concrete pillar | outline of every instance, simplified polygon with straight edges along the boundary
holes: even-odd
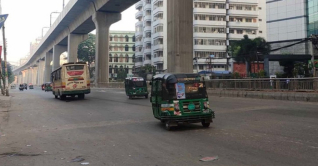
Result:
[[[78,58],[77,53],[79,44],[88,38],[88,35],[86,34],[69,34],[68,37],[68,62],[77,62],[77,56]]]
[[[167,71],[175,73],[193,73],[193,0],[168,0],[167,3],[167,50],[168,54],[167,61]]]
[[[41,60],[39,61],[38,72],[38,85],[42,85],[44,82],[44,71],[45,61]]]
[[[53,71],[59,68],[60,66],[60,56],[63,52],[67,51],[68,48],[66,46],[58,45],[54,45],[53,48],[53,60],[52,71]]]
[[[33,85],[37,85],[37,73],[38,67],[33,67],[32,74],[32,83]]]
[[[45,67],[44,73],[45,77],[44,75],[44,82],[50,82],[50,77],[52,70],[52,66],[51,68],[50,64],[52,60],[52,54],[51,52],[47,52],[45,56],[45,65],[44,69]]]
[[[113,13],[95,12],[97,13],[93,14],[92,19],[95,25],[96,29],[96,44],[95,48],[96,52],[95,59],[95,86],[98,87],[105,86],[109,81],[109,32],[109,28],[112,24],[121,20],[121,14],[119,13]]]

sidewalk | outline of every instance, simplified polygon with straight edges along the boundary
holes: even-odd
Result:
[[[2,134],[3,122],[4,122],[8,120],[8,109],[10,108],[11,104],[11,96],[8,97],[6,96],[1,95],[0,98],[0,138]]]

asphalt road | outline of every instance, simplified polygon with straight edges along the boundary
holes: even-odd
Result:
[[[252,99],[210,97],[210,105],[216,113],[216,118],[210,128],[204,128],[199,124],[182,125],[171,131],[166,131],[163,125],[153,117],[150,104],[148,99],[139,99],[129,100],[121,90],[95,90],[83,100],[70,100],[66,102],[55,99],[51,93],[36,89],[20,92],[16,90],[10,92],[13,96],[11,106],[6,120],[1,123],[0,144],[0,166],[7,166],[48,166],[79,165],[83,162],[87,162],[93,166],[113,165],[124,166],[166,166],[170,165],[183,166],[207,165],[220,166],[266,166],[270,165],[289,166],[318,166],[318,103],[310,103]],[[198,161],[204,157],[214,157],[218,156],[218,160],[207,162]],[[71,162],[78,156],[86,160],[80,162]]]

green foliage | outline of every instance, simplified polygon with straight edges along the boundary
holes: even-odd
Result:
[[[148,65],[144,65],[146,66],[143,66],[138,69],[138,73],[137,73],[139,77],[141,77],[145,79],[147,79],[147,75],[150,74],[155,74],[156,72],[156,68],[154,66]]]
[[[117,81],[123,81],[127,78],[127,74],[125,70],[123,69],[119,69],[118,73],[117,74]]]
[[[88,39],[84,41],[79,45],[77,53],[78,53],[78,58],[79,60],[84,62],[88,62],[88,64],[90,72],[90,76],[93,77],[93,71],[90,67],[93,61],[94,63],[95,61],[95,42],[96,36],[93,34],[89,34],[88,37]]]
[[[8,78],[8,82],[10,82],[7,84],[11,84],[14,80],[14,76],[12,72],[12,68],[10,63],[7,63]],[[4,82],[6,74],[5,76],[5,64],[3,60],[1,60],[2,72],[2,82],[1,80],[0,84]]]
[[[232,72],[232,78],[235,79],[241,79],[242,78],[238,72],[234,72],[233,74]]]
[[[248,66],[248,73],[252,72],[251,71],[251,62],[258,61],[263,58],[264,55],[268,55],[270,52],[271,48],[264,38],[258,37],[254,39],[253,40],[248,38],[248,35],[244,35],[244,38],[238,41],[232,43],[230,47],[230,52],[232,52],[232,56],[234,57],[237,62],[247,62]]]

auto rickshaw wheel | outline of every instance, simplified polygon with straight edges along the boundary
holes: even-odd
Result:
[[[207,123],[203,120],[201,123],[203,127],[208,128],[210,126],[210,122],[207,122]]]
[[[168,120],[167,122],[166,120],[165,125],[166,130],[170,131],[171,130],[171,126]]]

